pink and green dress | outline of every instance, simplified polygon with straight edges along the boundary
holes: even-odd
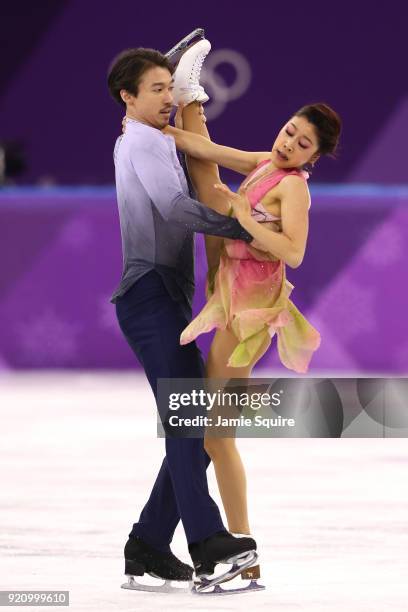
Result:
[[[229,358],[228,367],[244,367],[251,363],[255,355],[268,336],[273,337],[276,333],[279,357],[284,366],[299,373],[307,372],[311,357],[320,344],[320,334],[304,317],[289,298],[294,287],[286,278],[284,261],[269,261],[267,254],[252,247],[243,241],[225,239],[213,287],[207,282],[207,303],[201,311],[182,332],[180,339],[182,346],[196,339],[198,335],[208,332],[215,328],[232,330],[239,342]],[[245,186],[250,182],[246,192],[252,208],[252,216],[260,223],[279,219],[266,211],[262,201],[271,189],[277,185],[286,175],[297,175],[307,181],[308,173],[301,171],[279,169],[265,173],[264,168],[270,161],[266,160],[260,163],[241,185]]]

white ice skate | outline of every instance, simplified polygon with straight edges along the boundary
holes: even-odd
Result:
[[[202,39],[184,52],[177,66],[174,76],[174,87],[173,92],[174,104],[178,106],[181,103],[188,104],[194,101],[202,103],[206,102],[209,98],[202,87],[199,83],[200,74],[203,63],[211,48],[210,42],[206,39]]]
[[[219,562],[225,564],[232,564],[231,568],[225,572],[217,576],[209,575],[204,575],[197,578],[191,593],[199,595],[220,595],[237,594],[256,591],[265,589],[265,587],[256,582],[259,577],[259,566],[254,566],[258,558],[256,551],[250,551]],[[223,589],[220,585],[233,579],[241,573],[243,579],[251,580],[247,586],[239,588]],[[247,568],[254,570],[245,572]]]

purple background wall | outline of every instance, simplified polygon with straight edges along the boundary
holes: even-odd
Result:
[[[109,183],[113,182],[112,147],[120,127],[121,111],[108,96],[106,82],[107,67],[114,55],[125,47],[153,46],[165,51],[196,26],[204,26],[215,51],[230,49],[239,52],[251,66],[250,88],[238,99],[230,102],[223,113],[209,124],[214,140],[250,150],[269,149],[278,129],[291,113],[305,103],[322,99],[333,105],[344,118],[344,132],[339,161],[322,160],[313,181],[342,181],[402,183],[407,182],[406,139],[408,127],[407,78],[400,78],[406,52],[406,21],[403,17],[404,2],[373,3],[353,2],[330,3],[322,0],[289,3],[259,0],[255,3],[232,3],[226,0],[198,2],[174,1],[136,2],[132,0],[105,2],[74,0],[34,3],[17,1],[1,5],[1,38],[5,42],[0,72],[0,139],[20,139],[26,143],[29,165],[24,181],[56,179],[60,183]],[[229,83],[235,79],[231,65],[220,66],[220,74]]]
[[[407,166],[408,112],[407,80],[402,74],[406,52],[406,27],[402,2],[371,4],[348,2],[333,4],[326,1],[278,3],[271,0],[240,4],[227,1],[144,3],[127,0],[104,2],[73,0],[34,3],[18,0],[1,6],[2,61],[0,67],[0,140],[20,140],[27,150],[27,170],[19,182],[24,184],[99,185],[90,189],[0,189],[0,322],[0,368],[72,368],[135,367],[135,360],[120,334],[109,297],[121,274],[120,238],[114,193],[110,185],[113,181],[112,147],[120,129],[122,112],[109,97],[106,86],[107,66],[118,51],[131,46],[154,46],[164,51],[193,28],[203,25],[216,53],[233,52],[250,68],[250,85],[238,98],[228,101],[223,112],[208,123],[215,141],[250,150],[269,149],[282,122],[302,104],[322,99],[335,107],[343,118],[344,128],[338,161],[321,160],[310,181],[313,199],[308,252],[300,269],[287,271],[295,287],[293,299],[323,335],[323,342],[312,363],[313,370],[404,373],[408,362],[408,340],[405,330],[408,297],[404,280],[406,276],[408,208]],[[196,311],[202,303],[204,272],[202,241],[198,240]],[[207,74],[232,87],[236,75],[228,61]],[[271,350],[261,365],[277,366],[276,350]],[[209,341],[208,336],[199,341],[205,350]],[[236,181],[236,175],[224,174],[226,180]]]
[[[113,189],[11,192],[2,195],[0,210],[0,226],[8,228],[1,245],[2,272],[0,291],[0,368],[88,368],[135,367],[135,359],[121,335],[109,297],[120,277],[121,266],[120,235]],[[322,334],[322,344],[312,361],[312,370],[405,373],[408,360],[408,340],[406,332],[406,314],[408,310],[408,293],[405,285],[408,250],[406,238],[408,230],[408,188],[320,188],[312,190],[311,226],[307,252],[301,268],[288,271],[288,277],[294,284],[293,300]],[[201,238],[197,241],[196,290],[195,312],[203,304],[205,265]],[[275,347],[260,365],[278,367]],[[200,339],[200,346],[206,351],[210,338],[207,334]]]

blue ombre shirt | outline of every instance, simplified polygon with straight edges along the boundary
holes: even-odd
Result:
[[[125,134],[119,137],[115,146],[114,155],[117,197],[120,221],[123,257],[123,271],[121,280],[111,299],[112,303],[122,295],[143,275],[154,269],[160,274],[171,297],[178,301],[186,298],[191,307],[194,290],[194,232],[243,240],[249,243],[253,238],[235,219],[219,214],[190,197],[185,174],[177,156],[174,138],[138,121],[128,120]]]

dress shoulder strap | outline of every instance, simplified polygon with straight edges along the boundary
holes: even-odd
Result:
[[[267,164],[271,161],[267,159],[260,162],[245,178],[242,183],[242,186],[245,186],[261,169]]]
[[[248,189],[251,202],[259,202],[264,196],[284,178],[287,176],[292,175],[300,176],[306,181],[308,177],[308,172],[300,171],[295,169],[293,170],[278,169],[267,174],[258,181],[253,187]]]

